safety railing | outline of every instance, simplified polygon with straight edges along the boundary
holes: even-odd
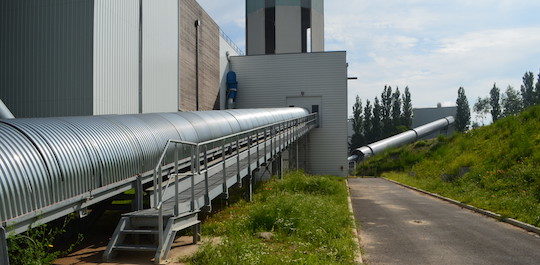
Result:
[[[237,182],[241,184],[240,165],[241,153],[247,151],[247,160],[248,172],[252,172],[251,165],[252,148],[256,152],[257,166],[260,166],[259,162],[262,157],[260,153],[264,152],[265,161],[276,155],[276,147],[284,148],[292,143],[317,125],[318,114],[311,114],[304,117],[292,119],[263,126],[249,130],[198,143],[172,139],[167,142],[154,170],[153,183],[154,189],[153,196],[154,202],[153,206],[158,212],[159,248],[163,247],[164,232],[163,221],[163,205],[167,200],[164,196],[167,190],[174,184],[174,205],[173,214],[177,217],[180,213],[179,184],[189,178],[190,182],[190,212],[196,212],[195,175],[204,175],[204,200],[205,206],[210,206],[209,168],[222,163],[223,189],[224,196],[228,197],[227,176],[227,160],[235,156],[236,162]],[[184,145],[188,147],[191,162],[187,171],[181,173],[179,167],[180,153]],[[173,147],[174,168],[164,175],[164,164],[165,158]],[[213,158],[211,162],[208,155],[210,150],[217,151],[220,157],[216,160],[214,157],[216,152],[213,152]],[[163,186],[163,179],[168,176],[167,182]]]

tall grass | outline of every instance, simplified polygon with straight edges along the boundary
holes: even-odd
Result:
[[[256,195],[253,203],[239,202],[213,217],[203,225],[204,235],[222,238],[222,243],[216,245],[206,244],[192,257],[187,260],[193,264],[354,264],[354,259],[356,248],[351,231],[353,225],[347,204],[347,188],[343,179],[327,176],[312,176],[299,172],[293,172],[285,176],[283,180],[273,180],[265,184]],[[275,236],[269,240],[262,239],[257,236],[259,232],[272,232]]]
[[[447,196],[483,208],[535,225],[540,227],[540,105],[529,109],[519,115],[508,117],[498,121],[492,125],[476,129],[464,134],[457,134],[447,140],[442,138],[419,144],[431,147],[423,148],[414,147],[419,143],[391,151],[382,156],[369,160],[358,167],[358,173],[363,173],[369,170],[376,175],[382,175],[398,181]],[[384,173],[396,170],[402,173]],[[392,167],[397,164],[402,167]],[[409,159],[412,155],[416,159]]]

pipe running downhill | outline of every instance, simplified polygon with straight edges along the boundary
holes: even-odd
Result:
[[[437,131],[447,128],[455,122],[454,116],[450,116],[416,128],[408,131],[382,140],[359,148],[353,151],[351,156],[348,158],[349,162],[360,161],[364,159],[381,153],[386,150],[398,147],[417,141],[430,134]]]

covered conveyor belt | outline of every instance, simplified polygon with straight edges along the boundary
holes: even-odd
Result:
[[[0,120],[0,225],[12,233],[20,233],[31,227],[53,220],[110,198],[133,188],[137,190],[137,204],[139,210],[128,216],[173,216],[175,228],[170,230],[161,223],[156,224],[156,231],[161,231],[158,247],[161,257],[166,254],[164,232],[188,227],[196,223],[196,214],[199,209],[210,204],[210,200],[222,194],[228,194],[228,188],[239,183],[254,170],[265,165],[315,126],[316,116],[301,108],[282,108],[278,109],[262,109],[100,116]],[[151,182],[153,184],[152,209],[142,209],[142,186]],[[114,250],[122,250],[122,245],[117,245]],[[159,218],[160,222],[170,220]]]

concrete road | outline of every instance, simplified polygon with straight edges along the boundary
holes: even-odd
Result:
[[[469,265],[478,264],[502,264],[517,265],[521,264],[540,265],[540,237],[522,230],[461,208],[454,205],[405,188],[382,179],[349,179],[354,214],[359,225],[361,241],[365,251],[364,260],[369,265],[388,264],[404,265],[409,264],[447,264],[452,265],[465,264]]]

